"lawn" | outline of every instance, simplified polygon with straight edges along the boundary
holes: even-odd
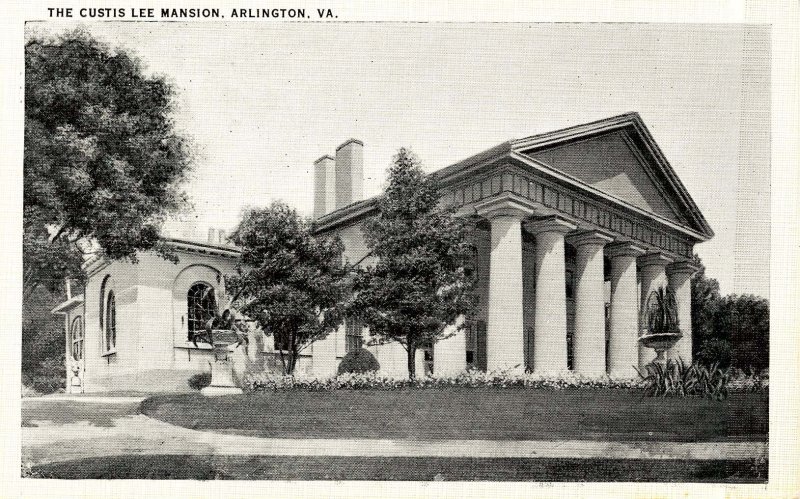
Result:
[[[746,461],[642,460],[610,459],[522,459],[518,458],[490,459],[460,458],[385,458],[290,456],[196,456],[174,455],[136,455],[85,459],[33,467],[30,477],[72,479],[196,479],[303,480],[413,480],[420,481],[443,480],[520,481],[627,481],[761,483],[766,481],[767,465],[763,463],[759,465]]]
[[[650,398],[635,390],[570,390],[558,391],[523,389],[477,388],[448,388],[444,389],[408,389],[391,391],[371,390],[357,391],[343,390],[327,392],[295,391],[259,393],[212,398],[195,395],[159,395],[144,401],[139,409],[149,416],[183,427],[254,436],[292,438],[354,438],[534,440],[579,439],[617,441],[766,441],[768,432],[768,394],[736,393],[724,401],[689,398]]]

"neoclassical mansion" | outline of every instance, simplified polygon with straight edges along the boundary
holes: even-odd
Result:
[[[695,244],[712,238],[713,232],[636,112],[539,135],[508,141],[434,173],[438,179],[444,205],[456,207],[458,216],[478,218],[473,234],[479,303],[473,319],[459,332],[418,352],[418,373],[452,374],[470,367],[485,370],[575,371],[589,375],[636,376],[634,368],[650,362],[656,354],[637,342],[644,326],[641,313],[651,292],[661,286],[671,287],[677,298],[681,338],[668,355],[691,361],[691,261]],[[52,311],[65,317],[68,389],[88,391],[121,390],[158,391],[186,390],[190,375],[209,370],[213,355],[209,346],[188,341],[218,303],[225,303],[225,276],[232,273],[239,252],[213,229],[205,242],[169,239],[180,259],[177,265],[149,253],[140,255],[138,264],[96,258],[85,263],[88,280],[83,295],[71,296]],[[363,199],[363,143],[352,138],[314,163],[314,214],[319,234],[338,234],[346,246],[345,256],[353,263],[368,255],[361,231],[362,222],[376,213],[376,199]],[[297,370],[315,376],[331,376],[347,351],[367,345],[368,331],[352,320],[334,333],[304,350]],[[255,331],[246,352],[240,347],[233,354],[238,373],[247,365],[276,367],[279,353],[272,339]],[[368,345],[387,374],[406,375],[405,352],[399,344]]]

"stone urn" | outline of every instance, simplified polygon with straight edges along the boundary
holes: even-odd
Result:
[[[244,392],[235,384],[232,361],[228,358],[231,350],[230,346],[238,343],[238,338],[235,332],[231,330],[218,330],[216,329],[212,331],[214,358],[211,374],[211,381],[209,386],[202,389],[201,394],[205,396],[217,396],[226,395],[241,394]]]
[[[665,352],[672,348],[682,336],[682,333],[662,333],[646,334],[640,337],[639,338],[639,342],[644,346],[656,350],[656,358],[652,361],[655,363],[666,364],[666,359]]]

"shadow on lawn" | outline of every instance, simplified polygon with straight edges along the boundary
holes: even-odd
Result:
[[[749,461],[705,461],[598,459],[525,459],[513,458],[491,459],[455,458],[382,458],[291,456],[197,456],[175,455],[140,455],[86,459],[33,467],[28,477],[67,479],[173,479],[330,480],[475,481],[577,481],[608,482],[612,481],[661,482],[764,483],[766,479],[766,467],[762,473]]]

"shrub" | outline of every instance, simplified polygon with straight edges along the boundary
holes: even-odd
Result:
[[[696,363],[688,365],[682,360],[668,359],[666,363],[653,363],[646,365],[644,373],[639,372],[646,390],[650,396],[677,396],[681,397],[696,396],[721,400],[728,396],[728,384],[730,377],[730,369],[721,369],[717,363],[707,366]]]
[[[437,375],[410,380],[406,377],[394,377],[381,372],[347,373],[333,377],[323,378],[283,375],[267,372],[245,374],[243,381],[243,389],[256,392],[301,390],[308,391],[361,390],[442,389],[453,387],[468,388],[530,389],[553,390],[590,389],[650,390],[652,395],[654,388],[651,380],[643,379],[612,378],[607,375],[588,376],[569,371],[557,374],[519,373],[501,371],[489,372],[467,370],[457,374],[448,376]],[[768,391],[768,377],[764,372],[760,375],[733,374],[727,384],[727,391],[764,392]],[[684,382],[686,395],[699,395],[698,388],[694,388],[695,383]],[[700,372],[707,372],[704,376],[711,376],[708,369],[692,365],[694,375]],[[691,377],[685,373],[689,370],[684,367],[684,377]],[[669,386],[678,386],[674,380]],[[708,378],[702,383],[709,383]]]
[[[728,340],[716,338],[712,338],[704,341],[696,357],[696,361],[701,364],[709,366],[715,363],[719,365],[719,367],[726,368],[731,365],[732,353],[732,347]]]
[[[381,368],[379,363],[372,353],[365,349],[360,348],[351,351],[344,356],[338,367],[337,374],[340,375],[347,373],[364,373],[372,371],[377,371]]]
[[[201,389],[209,386],[211,382],[211,373],[205,372],[207,373],[200,373],[193,375],[188,379],[188,383],[189,387],[195,390],[201,390]]]
[[[420,377],[410,380],[406,377],[394,377],[378,372],[372,371],[364,373],[347,373],[329,378],[282,376],[269,373],[262,373],[247,375],[244,380],[244,387],[251,391],[280,391],[297,390],[318,391],[374,389],[378,390],[419,389],[458,387],[473,388],[506,388],[558,390],[586,388],[591,389],[630,389],[641,388],[643,381],[636,379],[617,379],[604,376],[591,377],[569,372],[553,375],[546,375],[535,373],[523,373],[466,371],[450,376]]]
[[[66,385],[66,374],[64,362],[64,355],[59,358],[54,358],[46,359],[40,363],[38,367],[31,374],[23,373],[22,384],[40,394],[48,394],[63,391]]]

